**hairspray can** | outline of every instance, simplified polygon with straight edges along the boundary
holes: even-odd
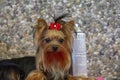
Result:
[[[77,34],[74,38],[74,43],[72,57],[72,72],[73,76],[81,76],[82,75],[87,76],[87,60],[86,51],[86,47],[85,36],[86,38],[85,33],[81,33],[77,32]]]

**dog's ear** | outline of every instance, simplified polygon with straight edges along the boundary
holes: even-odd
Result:
[[[63,32],[66,36],[66,40],[69,40],[67,42],[69,49],[70,52],[72,52],[73,42],[74,38],[73,40],[73,32],[75,31],[74,24],[75,26],[74,20],[71,20],[67,22],[63,21],[59,21],[59,23],[63,26],[61,30],[62,32],[63,30]]]
[[[68,40],[67,38],[68,42],[67,40],[68,43],[67,43],[69,47],[71,54],[72,52],[74,37],[73,39],[73,33],[75,30],[75,26],[74,28],[75,24],[74,20],[70,20],[72,21],[66,22],[65,26],[66,28],[64,29],[66,29],[65,33],[66,33]]]
[[[66,22],[66,25],[69,27],[66,27],[70,29],[70,31],[74,31],[74,28],[75,24],[74,20],[70,20],[72,21]]]
[[[47,28],[47,22],[43,19],[39,18],[37,22],[36,28],[35,31],[33,38],[34,40],[34,44],[37,49],[39,42],[38,44],[40,37],[41,39],[42,35]]]

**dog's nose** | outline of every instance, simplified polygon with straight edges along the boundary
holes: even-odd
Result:
[[[57,51],[58,47],[56,46],[54,46],[52,47],[53,51]]]

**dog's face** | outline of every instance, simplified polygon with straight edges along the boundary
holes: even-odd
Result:
[[[44,67],[48,70],[52,70],[53,72],[52,68],[53,69],[59,70],[57,69],[64,71],[64,70],[69,68],[71,63],[70,58],[70,52],[69,54],[68,49],[66,37],[63,32],[55,30],[47,30],[44,35],[44,36],[42,40],[41,46],[42,46],[44,52],[43,59]]]
[[[74,26],[74,22],[73,21],[67,22],[62,22],[64,21],[57,22],[62,26],[60,30],[54,29],[50,29],[45,20],[41,19],[40,20],[39,18],[38,23],[35,34],[34,35],[34,43],[37,48],[37,56],[36,60],[37,64],[36,65],[38,70],[40,70],[41,64],[43,67],[44,71],[52,72],[54,74],[58,72],[63,72],[63,73],[67,71],[69,71],[69,70],[71,63],[71,54],[72,50],[73,38],[72,33],[74,29],[73,26]]]

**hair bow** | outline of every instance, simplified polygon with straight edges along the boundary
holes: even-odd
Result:
[[[60,30],[61,28],[61,24],[52,22],[51,24],[50,22],[50,27],[48,28],[52,30],[53,29]]]

